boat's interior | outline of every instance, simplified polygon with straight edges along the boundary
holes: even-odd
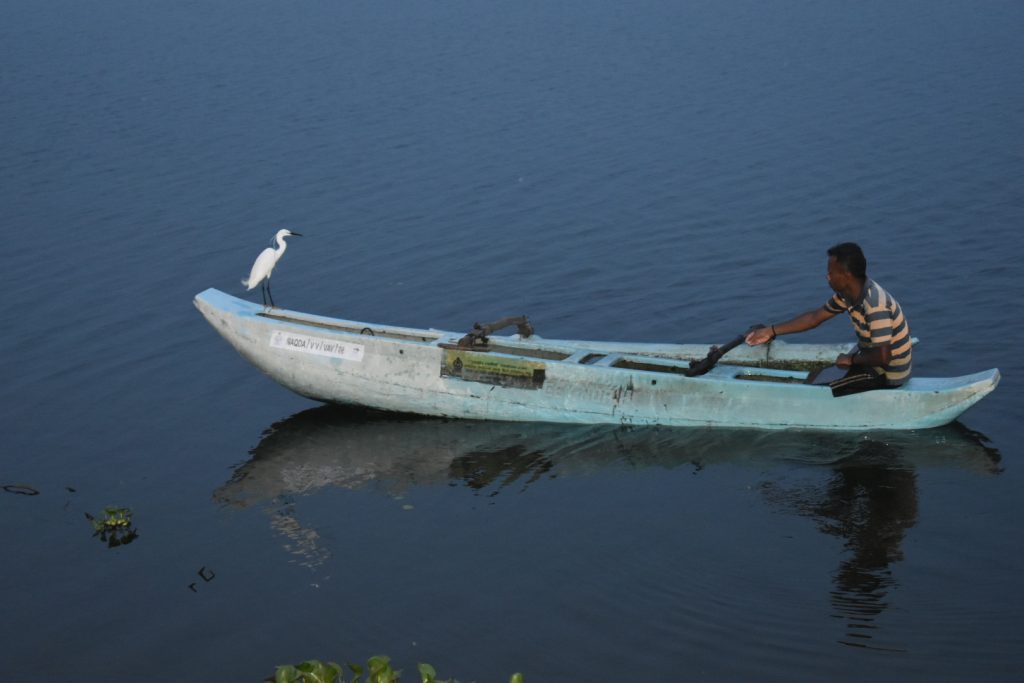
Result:
[[[734,370],[733,378],[741,380],[782,383],[803,383],[807,380],[809,372],[804,371],[770,367],[755,367],[719,362],[718,367]],[[611,367],[648,372],[664,373],[685,375],[690,364],[683,362],[676,362],[632,356],[619,356],[609,357],[607,365]]]
[[[522,357],[657,373],[684,375],[689,367],[689,359],[671,359],[631,354],[603,353],[549,346],[530,340],[501,337],[499,341],[492,337],[488,343],[465,349],[485,353],[494,353]],[[328,318],[264,311],[257,314],[270,319],[354,334],[440,345],[445,348],[460,349],[457,336],[447,332],[356,323]],[[826,365],[821,363],[791,362],[778,361],[754,366],[721,360],[718,366],[737,368],[734,379],[764,382],[787,383],[804,383],[810,372]]]

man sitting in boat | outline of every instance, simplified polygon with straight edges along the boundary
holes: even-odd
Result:
[[[858,349],[838,356],[834,365],[848,370],[845,376],[829,383],[834,396],[843,396],[873,389],[897,387],[910,378],[912,342],[907,321],[897,300],[883,288],[866,276],[866,260],[860,247],[851,241],[828,248],[827,280],[836,294],[822,306],[784,322],[752,330],[746,336],[746,342],[752,346],[772,341],[778,335],[798,333],[814,328],[844,311],[849,313],[858,341]]]

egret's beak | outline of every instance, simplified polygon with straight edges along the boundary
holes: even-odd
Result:
[[[291,231],[290,236],[303,236],[301,233],[293,232],[292,233]]]

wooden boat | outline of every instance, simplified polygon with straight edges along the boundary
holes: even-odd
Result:
[[[772,429],[797,428],[836,430],[915,429],[935,427],[951,422],[995,388],[1001,378],[997,369],[955,378],[913,378],[900,388],[833,398],[828,387],[804,383],[810,370],[830,364],[849,344],[799,344],[776,341],[760,347],[736,346],[721,363],[706,344],[652,344],[543,339],[521,328],[521,335],[491,335],[486,327],[472,334],[364,323],[257,305],[211,288],[197,295],[194,303],[207,320],[240,354],[280,384],[301,395],[319,401],[416,414],[485,420],[595,424],[746,427]]]

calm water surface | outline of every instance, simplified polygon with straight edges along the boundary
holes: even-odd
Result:
[[[0,482],[1,669],[5,680],[129,681],[143,670],[158,680],[262,680],[278,664],[312,657],[353,661],[386,652],[411,675],[418,660],[463,680],[500,681],[520,669],[529,681],[684,680],[1019,680],[1024,673],[1022,325],[1024,8],[1019,2],[582,2],[270,0],[9,3],[0,26],[0,222],[4,229]],[[236,356],[196,314],[190,298],[210,285],[238,295],[252,260],[279,226],[301,231],[275,275],[275,298],[286,307],[379,322],[462,330],[476,321],[527,312],[542,336],[720,343],[757,321],[773,322],[826,301],[824,249],[847,238],[865,245],[871,275],[898,296],[919,339],[914,371],[940,377],[1000,367],[1004,383],[956,425],[918,433],[830,434],[566,427],[422,420],[318,407],[276,386]],[[94,536],[86,517],[108,505],[131,506],[139,538],[113,549]],[[849,324],[836,319],[805,340],[853,341]]]

